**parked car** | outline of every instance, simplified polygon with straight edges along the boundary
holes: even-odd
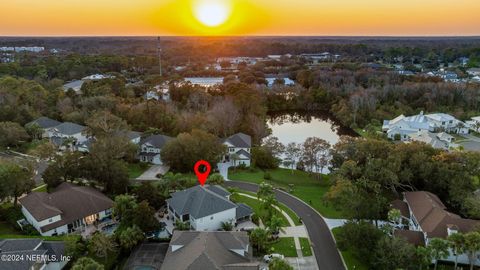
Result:
[[[275,253],[271,254],[268,254],[264,256],[263,260],[267,263],[268,263],[274,258],[278,258],[282,260],[284,259],[284,255],[279,254]]]

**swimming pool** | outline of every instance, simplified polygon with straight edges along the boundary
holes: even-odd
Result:
[[[101,229],[102,231],[103,232],[108,235],[112,235],[117,228],[118,226],[118,224],[110,224],[106,226]]]

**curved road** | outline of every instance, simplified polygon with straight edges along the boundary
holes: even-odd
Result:
[[[346,269],[327,225],[323,219],[318,213],[303,202],[296,198],[288,194],[278,190],[275,190],[277,200],[292,209],[302,220],[308,232],[318,266],[319,270],[337,270]],[[234,181],[225,181],[226,185],[232,187],[236,187],[240,189],[256,193],[258,189],[258,185],[250,183]]]

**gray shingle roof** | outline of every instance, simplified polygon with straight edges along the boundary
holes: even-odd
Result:
[[[39,127],[44,129],[53,127],[57,126],[61,124],[61,122],[51,119],[47,117],[41,117],[29,123],[25,126],[31,126],[29,125],[37,124]]]
[[[32,192],[19,200],[20,202],[38,222],[57,215],[61,215],[61,220],[42,227],[41,230],[44,232],[72,222],[78,219],[109,209],[113,207],[113,201],[99,191],[93,188],[77,186],[69,183],[62,183],[55,191],[50,193],[42,192]]]
[[[0,269],[17,270],[30,270],[35,263],[35,261],[25,259],[27,255],[48,255],[51,260],[53,254],[58,259],[60,259],[60,256],[65,254],[65,246],[64,242],[54,241],[44,241],[41,239],[33,239],[6,239],[0,240],[0,252],[5,255],[9,255],[24,256],[23,260],[15,260],[11,261],[1,260],[0,263]]]
[[[227,142],[231,144],[235,147],[240,148],[250,148],[251,146],[251,136],[247,135],[243,133],[237,133],[225,139],[224,142]]]
[[[222,187],[218,185],[210,185],[206,186],[207,189],[223,197],[227,197],[232,194],[226,190]]]
[[[237,203],[238,206],[236,210],[236,218],[237,220],[241,218],[243,218],[249,216],[253,214],[253,210],[247,205],[242,203]]]
[[[198,185],[185,190],[176,192],[172,194],[172,198],[168,199],[167,202],[169,206],[173,208],[177,214],[182,215],[188,214],[196,219],[207,216],[237,207],[238,206],[226,198]]]
[[[252,262],[248,236],[246,232],[200,232],[174,231],[171,242],[161,269],[166,270],[174,269],[181,270],[199,269],[210,270],[238,269],[239,270],[258,270],[259,264]],[[232,250],[245,251],[242,256]],[[171,246],[182,246],[174,251]]]
[[[62,123],[59,125],[54,127],[57,132],[67,135],[72,135],[80,133],[86,129],[86,127],[75,123],[69,122],[64,122],[66,123]]]
[[[140,144],[142,145],[146,143],[148,143],[157,148],[161,148],[169,141],[173,139],[174,138],[164,135],[152,135],[150,136],[145,138],[141,140]]]
[[[240,156],[241,155],[243,155],[247,157],[248,158],[252,157],[251,156],[250,153],[246,151],[243,149],[240,150],[235,153]]]

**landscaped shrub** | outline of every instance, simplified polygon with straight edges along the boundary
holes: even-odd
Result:
[[[258,215],[254,213],[251,218],[251,220],[254,224],[259,225],[259,219]]]
[[[265,172],[263,178],[266,180],[272,180],[272,177],[270,173],[269,172]]]

